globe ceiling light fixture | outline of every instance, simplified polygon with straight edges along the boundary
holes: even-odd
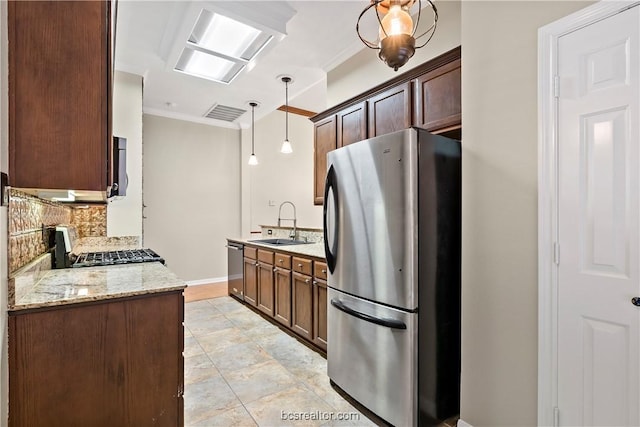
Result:
[[[254,114],[255,112],[255,107],[257,107],[260,105],[255,101],[250,101],[249,104],[251,107],[251,127],[252,131],[251,136],[251,154],[247,163],[252,166],[258,165],[258,160],[255,154],[255,142],[254,138],[255,118]]]
[[[282,76],[281,80],[285,85],[285,118],[286,122],[285,131],[285,139],[281,147],[280,152],[285,154],[289,154],[293,152],[291,144],[288,137],[288,116],[289,112],[288,101],[288,85],[293,81],[292,77],[288,76]]]
[[[431,39],[435,33],[438,19],[437,9],[431,0],[426,0],[433,13],[433,22],[428,29],[416,37],[415,35],[421,18],[422,10],[422,0],[385,0],[370,0],[370,3],[361,13],[356,24],[356,32],[361,41],[369,48],[379,50],[379,58],[396,71],[405,64],[415,54],[415,49],[424,47]],[[360,20],[370,8],[374,8],[379,25],[378,40],[374,42],[365,39],[360,33]],[[410,13],[411,9],[417,2],[418,7],[417,18],[414,25]],[[425,37],[427,39],[420,45],[416,46],[416,41]],[[385,17],[380,17],[381,12]]]

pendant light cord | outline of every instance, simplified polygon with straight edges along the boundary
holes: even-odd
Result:
[[[252,106],[252,145],[252,155],[255,155],[254,148],[254,132],[255,124],[254,117],[255,105],[254,106],[252,102]]]
[[[288,85],[289,81],[287,80],[285,80],[286,102],[285,105],[286,129],[286,133],[285,140],[289,141],[288,140]]]

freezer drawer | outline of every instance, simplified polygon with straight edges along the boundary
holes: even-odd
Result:
[[[363,405],[394,426],[411,426],[417,424],[417,314],[394,309],[348,295],[334,289],[328,288],[328,348],[327,352],[328,374],[334,383]]]

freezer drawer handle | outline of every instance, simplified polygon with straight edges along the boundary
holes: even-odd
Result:
[[[341,301],[335,299],[331,299],[331,304],[339,310],[358,318],[369,322],[394,329],[408,329],[405,323],[401,321],[393,319],[382,318],[378,318],[355,310],[351,308],[346,305]]]

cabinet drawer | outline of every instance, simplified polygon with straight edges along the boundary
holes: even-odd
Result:
[[[293,260],[293,269],[294,271],[308,275],[312,275],[312,261],[308,259],[294,257]]]
[[[286,269],[291,269],[291,256],[277,253],[275,255],[275,266],[280,267]]]
[[[274,257],[274,253],[270,251],[264,250],[259,249],[257,252],[258,256],[258,260],[268,264],[273,264]]]
[[[257,249],[255,248],[245,246],[244,249],[244,257],[252,259],[257,259],[256,252],[257,254]]]
[[[316,261],[315,263],[314,261],[314,274],[313,274],[315,278],[326,280],[327,278],[327,264],[323,262]]]

